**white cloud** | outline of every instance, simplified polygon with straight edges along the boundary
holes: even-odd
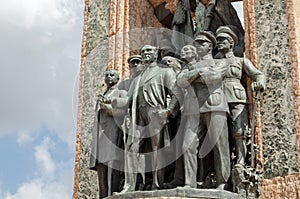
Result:
[[[34,139],[31,134],[33,133],[26,131],[20,131],[18,134],[17,140],[16,140],[19,145],[23,145],[26,144],[31,143]]]
[[[10,133],[18,133],[18,143],[23,143],[30,142],[29,136],[33,136],[34,133],[26,136],[24,132],[32,132],[39,133],[42,127],[46,127],[52,132],[56,134],[64,141],[68,143],[70,150],[74,150],[75,146],[75,126],[72,107],[73,88],[79,69],[81,43],[83,23],[83,0],[29,0],[25,1],[15,0],[0,2],[0,23],[5,25],[0,27],[0,49],[1,59],[0,87],[1,93],[0,116],[0,136]]]
[[[29,29],[37,25],[49,25],[53,26],[54,24],[59,25],[63,22],[67,22],[73,24],[75,23],[76,19],[76,13],[78,6],[82,1],[76,0],[28,0],[24,1],[16,0],[11,0],[9,1],[2,1],[0,9],[0,17],[10,17],[6,20],[12,24]]]
[[[41,172],[43,172],[43,175],[47,177],[47,178],[50,177],[50,178],[54,176],[54,171],[55,173],[56,166],[53,160],[49,151],[54,145],[53,141],[47,137],[42,141],[42,143],[34,148],[35,150],[35,154],[34,152],[36,162],[38,167]]]
[[[35,151],[35,166],[37,170],[36,176],[26,181],[21,184],[17,188],[15,193],[7,192],[3,192],[1,189],[1,180],[0,183],[0,199],[31,199],[35,198],[40,199],[67,199],[72,197],[73,177],[73,169],[74,159],[73,157],[69,159],[60,162],[56,162],[53,158],[51,152],[55,148],[55,144],[49,137],[45,137],[40,144],[34,147]]]
[[[42,185],[40,181],[38,180],[35,181],[26,183],[25,183],[18,189],[16,194],[13,195],[9,193],[5,196],[5,199],[24,199],[35,198],[42,199],[43,194],[42,191]]]
[[[3,199],[31,199],[35,198],[40,199],[66,199],[71,198],[70,190],[72,185],[66,179],[71,177],[73,176],[67,175],[62,175],[59,180],[49,181],[48,181],[41,179],[36,179],[23,183],[14,194],[10,193],[6,193],[3,197]]]

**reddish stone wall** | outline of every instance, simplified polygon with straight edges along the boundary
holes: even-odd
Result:
[[[291,62],[292,68],[291,73],[293,81],[294,101],[295,112],[296,134],[298,154],[298,164],[300,168],[300,1],[298,0],[287,0],[287,10],[288,20],[289,38]]]
[[[293,199],[300,198],[300,176],[297,174],[293,175],[291,175],[283,177],[278,177],[271,179],[267,179],[263,180],[260,190],[260,199],[274,199],[278,198],[283,199]]]
[[[285,88],[288,89],[293,89],[294,112],[296,135],[296,142],[298,158],[298,168],[300,164],[299,154],[300,154],[300,92],[299,79],[300,81],[300,67],[299,63],[300,57],[300,21],[299,23],[300,15],[300,0],[286,0],[286,10],[288,26],[288,37],[290,54],[291,68],[292,88]],[[263,179],[261,183],[260,192],[260,198],[264,199],[267,198],[300,198],[300,178],[299,173],[285,176],[280,176],[269,179]],[[250,47],[250,45],[257,42],[257,38],[252,39],[254,34],[258,31],[256,25],[255,21],[257,13],[255,13],[255,6],[260,6],[257,4],[255,4],[255,0],[244,0],[245,25],[246,35],[245,34],[246,49],[251,49],[251,51],[257,54],[257,47],[254,46]],[[261,147],[257,156],[257,160],[263,165],[263,146],[262,143],[263,139],[262,135],[261,130],[256,132],[256,143],[260,145]],[[258,63],[257,55],[253,57],[251,54],[247,54],[251,59],[254,63]],[[264,127],[257,125],[260,129]],[[252,26],[248,24],[252,22]],[[289,166],[286,161],[286,166]],[[263,170],[263,166],[261,169]]]

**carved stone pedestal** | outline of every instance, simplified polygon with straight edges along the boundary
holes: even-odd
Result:
[[[147,191],[140,191],[125,193],[126,194],[114,195],[106,198],[109,199],[133,199],[131,198],[140,199],[189,199],[193,198],[208,199],[238,199],[240,198],[237,194],[230,192],[222,190],[208,189],[201,189],[183,188],[179,187],[177,188],[165,190]]]

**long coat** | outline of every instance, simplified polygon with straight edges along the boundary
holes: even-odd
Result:
[[[144,98],[148,106],[158,110],[161,109],[168,109],[174,114],[178,108],[179,108],[177,104],[180,93],[179,89],[176,84],[176,73],[172,69],[168,68],[163,68],[159,67],[156,63],[152,63],[138,76],[134,79],[129,89],[128,93],[127,98],[120,99],[116,100],[116,107],[123,107],[128,105],[131,112],[132,124],[138,124],[137,118],[138,100],[138,96]],[[132,128],[130,128],[129,137],[127,140],[127,145],[130,145],[132,143],[136,129],[136,125],[132,125]],[[167,94],[171,95],[171,101],[167,106]],[[165,131],[161,133],[163,133],[166,139],[168,136],[166,131]]]
[[[108,105],[108,109],[101,109],[101,103],[97,100],[95,111],[95,116],[94,125],[92,131],[92,137],[90,163],[90,169],[95,170],[97,163],[106,163],[110,161],[119,160],[123,161],[123,150],[119,148],[122,146],[123,139],[123,135],[121,129],[119,128],[122,122],[122,110],[112,109],[110,105]],[[126,91],[122,90],[118,90],[116,86],[113,86],[103,94],[105,95],[103,96],[112,98],[117,97],[122,97],[126,96]]]

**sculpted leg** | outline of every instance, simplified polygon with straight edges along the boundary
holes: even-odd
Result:
[[[97,166],[98,179],[99,189],[99,197],[100,199],[104,198],[108,196],[108,185],[107,178],[108,170],[107,166],[101,163],[98,163]]]
[[[123,189],[120,193],[124,193],[128,192],[135,191],[136,181],[137,181],[138,165],[138,160],[139,146],[141,142],[140,141],[139,136],[138,134],[136,138],[135,138],[130,146],[124,146],[126,147],[125,154],[125,183]],[[139,133],[139,131],[136,131],[136,133]]]
[[[235,149],[235,153],[236,159],[235,164],[238,164],[244,166],[245,164],[245,159],[247,152],[246,144],[246,140],[245,138],[248,125],[248,112],[247,108],[248,107],[243,104],[230,104],[229,106],[230,108],[231,116],[231,125],[229,128],[232,136]]]
[[[194,136],[194,140],[189,147],[185,150],[184,155],[184,162],[185,182],[185,186],[189,186],[193,188],[197,188],[197,151],[199,150],[197,150],[199,143],[197,136]]]
[[[201,132],[201,127],[203,126],[198,124],[200,120],[199,116],[191,116],[187,118],[187,120],[184,132],[183,146],[182,147],[184,162],[185,182],[185,186],[188,186],[193,188],[197,188],[197,177],[198,163],[197,164],[198,157],[197,159],[199,143],[198,132]]]
[[[156,129],[154,130],[154,134],[151,138],[152,152],[151,159],[152,167],[153,181],[152,190],[154,190],[162,186],[163,182],[164,172],[163,173],[163,168],[161,168],[161,162],[163,157],[160,157],[163,155],[160,153],[158,153],[160,141],[160,130]]]
[[[214,161],[214,169],[215,167],[217,186],[223,186],[219,188],[223,188],[225,184],[228,180],[230,175],[230,160],[229,149],[228,132],[226,116],[226,112],[211,112],[206,118],[207,125],[208,129],[207,136],[209,136],[209,140],[213,147]]]

